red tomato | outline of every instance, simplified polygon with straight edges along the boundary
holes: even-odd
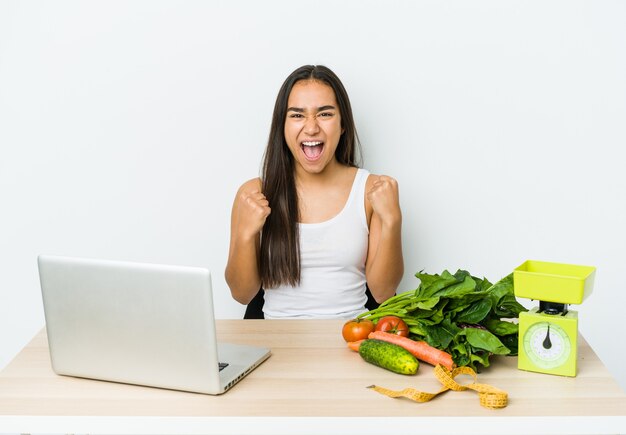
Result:
[[[372,321],[368,319],[354,319],[345,323],[342,330],[342,336],[346,342],[352,342],[368,338],[369,333],[374,332],[374,325]]]
[[[378,321],[374,330],[379,331],[386,332],[406,337],[410,336],[409,335],[409,329],[407,325],[400,317],[394,316],[385,316],[378,320]]]

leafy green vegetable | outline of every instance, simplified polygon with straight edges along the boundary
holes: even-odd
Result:
[[[381,304],[377,309],[361,314],[359,318],[367,317],[374,321],[388,315],[394,315],[402,318],[409,327],[411,338],[424,341],[451,354],[455,363],[459,366],[470,366],[477,370],[477,363],[487,368],[490,363],[489,359],[491,355],[518,355],[518,324],[505,320],[518,318],[519,313],[526,310],[515,298],[513,286],[513,273],[492,284],[485,278],[478,278],[463,270],[458,270],[454,275],[445,269],[441,274],[428,274],[421,271],[415,274],[421,283],[416,290],[398,294]]]
[[[455,321],[465,323],[478,323],[485,319],[491,310],[492,306],[492,301],[488,298],[483,298],[473,303],[466,308],[455,316]]]
[[[504,355],[510,354],[510,350],[493,334],[487,330],[478,328],[465,328],[458,334],[462,334],[467,337],[467,341],[473,348],[485,350],[493,354]]]

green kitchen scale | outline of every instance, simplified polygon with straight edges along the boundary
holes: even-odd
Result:
[[[578,312],[567,309],[569,304],[580,304],[592,292],[596,267],[528,260],[514,270],[514,296],[539,301],[539,306],[519,314],[519,335],[518,368],[522,370],[565,376],[577,376]]]

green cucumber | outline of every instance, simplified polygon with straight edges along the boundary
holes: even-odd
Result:
[[[398,345],[380,340],[374,339],[366,339],[359,345],[359,354],[365,361],[396,373],[407,375],[412,375],[417,372],[419,365],[418,361],[409,351]]]

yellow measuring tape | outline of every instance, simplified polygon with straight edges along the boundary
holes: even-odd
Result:
[[[508,403],[508,394],[505,392],[489,385],[476,383],[477,375],[475,371],[469,367],[459,367],[450,371],[441,365],[437,365],[434,369],[435,377],[443,384],[443,388],[437,393],[432,393],[422,392],[412,388],[406,388],[400,391],[390,390],[386,388],[374,385],[366,387],[392,398],[404,397],[417,402],[428,402],[440,394],[449,390],[458,391],[463,391],[470,389],[478,392],[480,403],[483,406],[490,409],[497,409],[506,407]],[[473,378],[474,382],[466,385],[461,385],[454,380],[455,377],[462,374],[469,375]]]

